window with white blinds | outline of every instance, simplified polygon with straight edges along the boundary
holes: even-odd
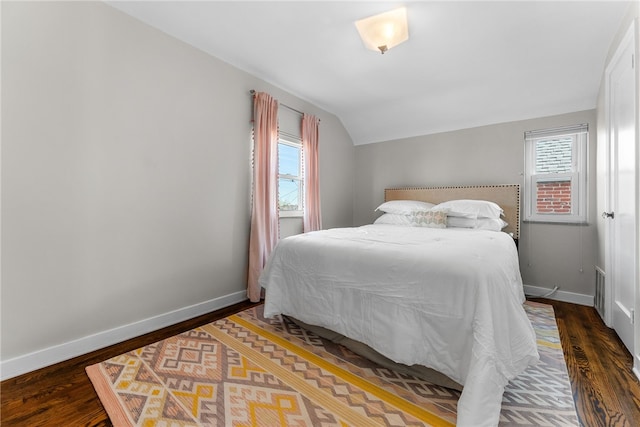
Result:
[[[587,222],[587,177],[588,125],[582,124],[574,126],[525,132],[525,149],[524,220],[535,222],[582,223]]]

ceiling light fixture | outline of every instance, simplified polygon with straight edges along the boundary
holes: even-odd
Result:
[[[372,16],[355,22],[358,31],[364,43],[367,48],[375,51],[379,51],[383,54],[388,50],[407,40],[408,38],[408,30],[406,8],[402,7],[388,12]]]

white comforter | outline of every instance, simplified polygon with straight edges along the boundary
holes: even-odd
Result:
[[[438,370],[464,386],[458,405],[458,426],[498,425],[502,396],[506,383],[538,360],[535,334],[522,305],[524,297],[516,249],[511,237],[501,232],[460,229],[438,229],[384,225],[368,225],[362,227],[325,230],[290,237],[280,241],[260,278],[260,284],[266,289],[265,316],[286,314],[310,324],[322,326],[364,343],[391,359],[408,365],[419,364]]]

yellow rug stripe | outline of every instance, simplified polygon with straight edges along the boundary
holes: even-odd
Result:
[[[325,392],[318,389],[287,369],[282,367],[263,354],[249,347],[240,341],[230,336],[211,324],[200,327],[224,344],[233,349],[243,356],[262,367],[296,390],[325,408],[331,411],[348,424],[352,426],[358,426],[371,425],[373,420],[362,414]]]
[[[537,340],[537,344],[540,346],[544,346],[549,348],[558,349],[562,350],[562,347],[560,343],[555,343],[544,340]]]
[[[433,426],[455,426],[452,423],[406,400],[394,393],[388,391],[360,377],[325,360],[315,354],[296,345],[285,339],[241,318],[237,315],[232,315],[227,318],[260,335],[286,349],[293,352],[303,358],[321,368],[326,370],[348,382],[370,393],[378,398],[415,417],[420,420],[428,423]]]

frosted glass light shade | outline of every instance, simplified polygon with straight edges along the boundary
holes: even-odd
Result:
[[[379,51],[382,53],[403,42],[408,39],[408,30],[406,8],[402,7],[391,11],[369,17],[355,22],[358,31],[366,47],[372,50]]]

